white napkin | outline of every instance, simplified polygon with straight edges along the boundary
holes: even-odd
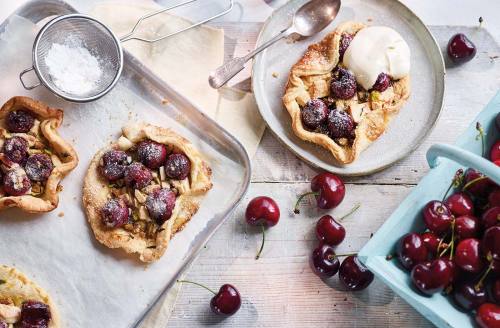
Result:
[[[207,80],[209,72],[222,64],[224,57],[224,31],[207,26],[202,26],[156,43],[150,44],[134,40],[124,43],[124,47],[160,77],[189,99],[208,115],[213,118],[237,138],[244,146],[250,157],[254,156],[265,129],[265,125],[258,111],[253,95],[233,88],[222,88],[219,92],[210,87]],[[117,2],[109,2],[98,5],[92,9],[91,14],[106,24],[119,36],[123,35],[129,32],[139,17],[161,8],[156,4],[150,1],[139,3],[128,4]],[[143,22],[138,30],[140,35],[147,38],[154,38],[184,28],[192,23],[183,18],[164,13]],[[181,286],[177,283],[154,308],[142,324],[140,328],[159,327],[165,327],[169,319],[175,304]]]

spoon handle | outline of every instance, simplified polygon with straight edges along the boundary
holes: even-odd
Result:
[[[284,30],[262,45],[243,57],[236,57],[225,63],[214,71],[210,73],[209,78],[209,83],[212,88],[217,89],[221,87],[225,84],[231,79],[245,67],[245,63],[262,51],[279,40],[291,34],[290,30],[289,28]]]

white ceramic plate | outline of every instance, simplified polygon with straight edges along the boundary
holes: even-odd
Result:
[[[283,40],[267,49],[256,57],[253,66],[253,89],[261,115],[275,135],[291,150],[298,156],[310,164],[335,173],[352,176],[369,174],[384,169],[411,153],[425,138],[433,128],[439,116],[443,104],[445,68],[441,51],[434,38],[418,17],[400,2],[393,0],[343,0],[339,14],[333,23],[322,32],[315,36],[294,43]],[[359,21],[371,25],[384,25],[395,29],[401,34],[410,46],[412,56],[411,79],[412,86],[410,99],[403,107],[398,115],[391,123],[386,133],[367,148],[354,163],[342,166],[336,162],[330,152],[318,146],[301,140],[292,131],[290,118],[281,100],[290,69],[301,57],[310,44],[318,42],[340,23],[349,20]],[[293,0],[274,12],[265,23],[257,42],[261,44],[290,25],[293,13],[308,0]]]

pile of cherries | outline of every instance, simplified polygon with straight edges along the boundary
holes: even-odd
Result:
[[[45,153],[35,153],[30,155],[29,150],[29,145],[27,139],[19,135],[15,135],[6,139],[1,150],[0,159],[2,163],[2,170],[0,173],[0,180],[3,184],[3,191],[10,196],[19,196],[27,194],[32,187],[32,183],[45,182],[50,175],[53,169],[53,164],[49,155]],[[29,112],[25,110],[17,110],[9,113],[6,118],[5,123],[8,133],[29,133],[35,123],[35,117]]]
[[[52,317],[48,304],[33,300],[29,300],[22,303],[21,310],[20,321],[16,325],[16,327],[23,328],[48,328],[50,322]],[[0,319],[0,328],[6,328],[10,327],[8,323]]]
[[[397,257],[401,265],[411,272],[411,279],[417,290],[426,295],[430,295],[440,292],[451,295],[458,308],[465,311],[475,311],[476,322],[482,327],[500,327],[500,187],[490,179],[474,169],[470,168],[464,172],[460,169],[454,176],[453,181],[445,195],[443,200],[433,200],[427,203],[422,212],[422,217],[427,229],[421,233],[415,232],[404,235],[399,241],[396,248]],[[488,159],[500,166],[500,140],[497,140],[489,151]],[[496,118],[496,127],[500,132],[500,112]],[[483,134],[481,126],[477,125],[481,138]],[[447,197],[447,194],[454,188],[454,193]]]

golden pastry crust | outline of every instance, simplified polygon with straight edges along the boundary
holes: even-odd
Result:
[[[12,98],[3,105],[0,110],[0,139],[3,141],[8,133],[5,127],[5,118],[10,112],[22,109],[29,111],[40,121],[39,132],[45,138],[52,153],[51,157],[54,167],[49,177],[45,183],[45,187],[43,193],[36,197],[31,195],[13,196],[2,195],[0,198],[0,209],[12,207],[18,207],[25,211],[32,213],[47,212],[55,209],[58,205],[59,200],[58,193],[58,187],[61,180],[78,165],[78,157],[72,146],[67,142],[61,138],[57,131],[63,120],[63,110],[52,108],[41,102],[32,99],[28,97],[17,96]],[[28,137],[33,137],[26,134],[16,134]]]
[[[180,231],[197,211],[202,196],[212,188],[211,177],[211,170],[200,154],[190,142],[170,129],[162,128],[143,123],[136,125],[127,126],[122,129],[123,136],[135,144],[146,138],[169,146],[185,154],[191,162],[191,171],[187,179],[189,183],[176,182],[176,186],[179,192],[172,215],[160,228],[154,241],[149,240],[145,236],[133,235],[128,231],[122,228],[109,229],[103,225],[100,210],[111,196],[111,189],[108,182],[99,174],[98,169],[102,155],[109,150],[118,147],[118,143],[114,143],[98,152],[94,157],[86,173],[83,190],[83,203],[87,217],[96,238],[100,242],[110,248],[122,248],[128,253],[136,253],[140,255],[140,260],[144,262],[150,262],[158,260],[164,253],[170,240],[176,232]]]
[[[292,127],[295,134],[301,139],[321,146],[329,150],[336,160],[341,164],[351,163],[358,158],[361,152],[365,149],[385,131],[390,122],[397,114],[410,95],[410,77],[408,76],[393,82],[389,88],[381,93],[376,91],[372,92],[366,101],[358,98],[357,93],[351,100],[336,100],[337,109],[349,111],[363,109],[363,114],[355,129],[356,137],[352,143],[340,144],[325,134],[306,130],[302,124],[300,108],[306,104],[310,99],[326,97],[329,95],[331,73],[339,63],[339,47],[342,35],[345,33],[353,35],[367,26],[361,23],[353,22],[346,22],[341,24],[332,32],[327,35],[321,42],[311,45],[303,56],[291,69],[283,98],[283,102],[292,120]]]
[[[49,323],[49,328],[57,328],[61,327],[60,319],[57,308],[45,290],[44,290],[35,283],[29,279],[22,273],[15,269],[4,265],[0,265],[0,281],[5,282],[0,285],[0,304],[7,304],[11,303],[19,308],[23,302],[29,300],[34,300],[42,302],[49,306],[51,314],[51,319]]]

